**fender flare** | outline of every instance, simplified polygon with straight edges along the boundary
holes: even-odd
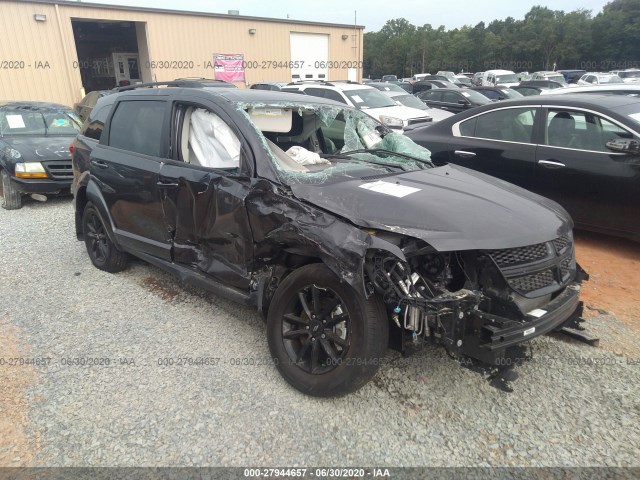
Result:
[[[94,181],[90,179],[86,187],[85,194],[88,202],[91,202],[96,208],[101,220],[106,227],[107,234],[111,242],[120,250],[122,250],[118,242],[114,233],[115,229],[115,225],[114,224],[105,200],[99,188]],[[83,212],[79,212],[80,218],[82,218]]]

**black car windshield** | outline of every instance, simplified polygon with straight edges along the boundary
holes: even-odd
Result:
[[[79,132],[82,122],[75,112],[70,111],[35,109],[28,107],[13,107],[11,108],[0,109],[0,135],[22,135],[37,136],[60,135],[75,135]]]
[[[523,97],[523,95],[517,91],[509,88],[503,88],[501,89],[500,89],[506,97],[510,99],[521,98]]]
[[[258,134],[280,180],[285,184],[319,184],[375,175],[382,176],[395,173],[433,168],[428,150],[416,144],[403,134],[393,132],[363,112],[349,107],[337,107],[310,103],[257,105],[243,102],[238,104],[239,109],[246,114],[249,121]]]
[[[352,90],[345,90],[343,92],[351,101],[355,107],[359,109],[364,108],[381,108],[395,106],[395,103],[388,97],[372,87],[371,88]]]
[[[479,92],[475,90],[468,89],[464,89],[459,93],[471,101],[471,103],[478,105],[482,105],[486,104],[491,103],[491,100]]]

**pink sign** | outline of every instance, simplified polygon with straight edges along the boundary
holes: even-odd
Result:
[[[230,82],[244,82],[245,78],[243,54],[213,54],[215,79]]]

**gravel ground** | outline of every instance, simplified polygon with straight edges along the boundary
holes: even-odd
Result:
[[[184,288],[166,273],[135,260],[125,272],[114,275],[93,268],[82,244],[74,239],[72,206],[68,198],[27,204],[20,211],[0,211],[0,342],[10,341],[2,332],[8,329],[20,339],[19,352],[28,357],[51,357],[51,365],[36,367],[0,367],[5,379],[22,368],[36,373],[14,398],[0,399],[1,410],[26,405],[24,432],[29,451],[21,455],[12,454],[13,438],[0,439],[0,465],[81,466],[276,466],[280,465],[325,466],[639,466],[640,362],[630,357],[552,337],[536,338],[531,345],[533,359],[516,368],[520,376],[510,394],[492,387],[484,376],[455,364],[440,348],[429,346],[408,360],[391,351],[377,377],[356,393],[341,399],[313,399],[290,388],[269,362],[264,324],[256,312],[199,290]],[[159,366],[158,358],[205,357],[219,359],[216,366]],[[75,357],[110,358],[109,366],[68,366],[62,360]],[[603,314],[593,320],[601,336],[608,335],[606,324],[627,328],[614,318]],[[259,365],[233,366],[234,359],[247,359]]]

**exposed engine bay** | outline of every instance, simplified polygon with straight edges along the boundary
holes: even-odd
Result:
[[[392,323],[414,342],[421,338],[431,338],[444,345],[453,356],[466,355],[490,364],[496,364],[509,346],[560,327],[572,315],[580,315],[582,308],[578,301],[579,283],[587,277],[575,262],[571,233],[550,241],[525,247],[497,250],[474,250],[454,252],[438,252],[421,240],[401,239],[399,246],[407,261],[402,261],[388,252],[372,250],[368,253],[365,265],[367,295],[379,293],[390,310]]]

